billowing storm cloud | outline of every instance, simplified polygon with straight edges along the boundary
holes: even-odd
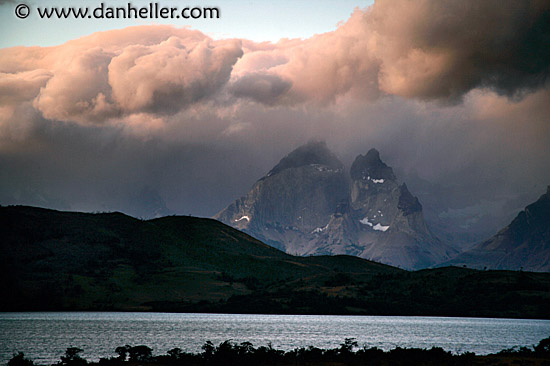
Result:
[[[443,0],[401,1],[381,0],[366,9],[358,9],[334,31],[303,39],[283,39],[276,43],[229,39],[215,40],[199,31],[165,26],[141,26],[92,34],[54,47],[17,47],[0,50],[0,204],[20,203],[78,210],[118,210],[148,217],[156,204],[165,212],[211,216],[245,192],[285,154],[311,139],[325,140],[347,165],[357,155],[375,147],[422,201],[427,215],[447,217],[472,212],[478,218],[480,206],[511,215],[542,193],[550,182],[548,147],[550,143],[550,91],[548,79],[550,68],[550,3],[546,0],[514,1]],[[499,216],[494,229],[511,217]]]
[[[550,33],[550,3],[544,0],[522,1],[474,1],[431,0],[418,2],[402,1],[380,1],[369,11],[362,15],[362,21],[372,30],[374,52],[381,61],[379,80],[381,89],[388,93],[407,97],[430,98],[456,98],[477,87],[487,87],[508,95],[539,87],[545,83],[550,69],[550,51],[547,46]]]
[[[328,103],[347,96],[361,100],[373,100],[383,95],[430,100],[457,101],[472,89],[487,88],[508,96],[519,96],[545,85],[550,69],[550,50],[548,46],[550,30],[550,2],[542,0],[517,1],[433,0],[417,2],[383,0],[364,10],[357,9],[348,21],[334,31],[303,40],[283,40],[275,44],[257,44],[235,40],[216,41],[197,31],[162,26],[136,27],[99,33],[55,47],[45,48],[13,48],[0,51],[0,64],[3,110],[20,100],[33,101],[33,105],[46,119],[63,121],[98,122],[134,113],[173,114],[192,105],[229,94],[238,99],[247,99],[268,105],[280,104],[293,105],[307,102]]]
[[[232,84],[230,88],[230,93],[239,98],[249,98],[258,102],[266,104],[273,104],[290,89],[291,83],[276,75],[265,73],[257,73],[249,73],[241,77]]]
[[[437,0],[411,2],[381,0],[365,11],[357,10],[348,21],[333,32],[319,35],[302,42],[290,41],[281,42],[272,49],[262,49],[246,53],[240,63],[252,68],[276,73],[293,83],[290,93],[301,99],[310,99],[325,102],[346,94],[354,94],[360,97],[372,98],[383,94],[422,99],[436,99],[454,102],[471,90],[479,87],[490,88],[501,94],[513,96],[537,89],[546,83],[550,69],[550,51],[547,47],[550,35],[550,3],[543,0],[517,2],[513,1]]]
[[[197,102],[212,97],[228,82],[233,65],[242,54],[240,41],[235,40],[215,41],[197,31],[162,26],[158,27],[137,27],[100,33],[55,47],[45,48],[13,48],[0,51],[0,69],[3,73],[2,85],[2,95],[15,95],[11,99],[23,97],[33,101],[34,106],[46,119],[69,122],[94,123],[130,114],[146,112],[164,114],[172,114]],[[3,101],[10,98],[2,97],[3,105],[8,105],[10,101]]]

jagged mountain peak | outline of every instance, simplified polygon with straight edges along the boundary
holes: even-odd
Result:
[[[249,192],[214,217],[219,220],[251,234],[269,244],[293,254],[301,253],[301,234],[309,233],[318,228],[326,226],[337,204],[348,197],[348,181],[344,173],[343,165],[327,147],[325,142],[314,141],[299,147],[282,159],[268,174],[257,181]]]
[[[364,155],[357,156],[351,168],[351,177],[346,175],[342,164],[323,142],[311,142],[296,149],[281,160],[268,175],[259,180],[246,195],[237,200],[214,218],[248,233],[271,245],[293,254],[306,255],[334,255],[341,254],[354,255],[407,268],[425,268],[449,257],[453,250],[442,243],[430,232],[425,224],[420,203],[409,191],[406,185],[399,185],[392,169],[381,160],[379,151],[371,149]]]
[[[520,233],[525,236],[529,236],[535,232],[546,232],[545,236],[550,245],[550,185],[545,194],[541,195],[538,200],[525,207],[525,210],[520,213],[510,225],[516,234]]]
[[[352,180],[357,180],[374,179],[379,180],[383,179],[396,180],[396,178],[391,167],[388,166],[381,160],[379,151],[373,148],[364,155],[358,155],[352,165],[350,171],[350,173]]]
[[[550,271],[550,187],[548,187],[546,193],[540,196],[538,200],[526,206],[524,210],[520,212],[512,222],[492,237],[476,245],[445,264],[464,265],[475,268],[504,269],[536,271]]]
[[[268,176],[276,174],[286,169],[293,168],[297,168],[302,166],[315,164],[327,166],[333,169],[342,169],[343,165],[337,157],[328,148],[325,141],[311,141],[306,144],[299,147],[294,150],[282,159],[268,174]]]
[[[422,206],[419,201],[417,197],[413,196],[408,189],[404,182],[400,187],[400,195],[398,204],[398,208],[404,212],[402,213],[406,216],[416,212],[422,212]]]
[[[377,150],[378,149],[372,148],[367,152],[366,157],[368,159],[374,161],[381,162],[380,155],[379,151]]]

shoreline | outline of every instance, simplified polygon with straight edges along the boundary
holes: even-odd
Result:
[[[251,342],[238,343],[227,340],[216,346],[210,341],[205,342],[200,353],[190,353],[177,348],[170,349],[165,355],[153,355],[153,350],[145,345],[129,346],[131,345],[120,346],[115,349],[116,357],[102,357],[99,361],[89,362],[79,354],[85,351],[77,347],[71,347],[60,357],[60,361],[50,365],[36,364],[30,359],[26,358],[22,352],[16,353],[6,366],[185,366],[257,365],[285,366],[296,365],[310,366],[365,365],[393,366],[408,365],[459,366],[463,365],[478,366],[504,366],[521,365],[544,366],[550,365],[550,336],[540,341],[535,347],[512,347],[493,354],[477,355],[472,352],[454,354],[439,347],[433,347],[429,349],[397,347],[388,351],[375,348],[360,347],[354,338],[347,338],[337,348],[323,349],[311,346],[285,351],[273,348],[271,344],[255,348]]]

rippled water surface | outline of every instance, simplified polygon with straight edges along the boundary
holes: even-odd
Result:
[[[322,348],[335,348],[346,338],[356,338],[360,346],[376,347],[388,350],[397,346],[427,348],[435,346],[454,352],[474,352],[478,354],[492,353],[515,346],[530,346],[550,336],[550,321],[544,320],[454,318],[432,317],[354,316],[317,316],[216,314],[128,313],[65,312],[61,313],[0,313],[0,361],[4,366],[16,350],[20,351],[40,365],[57,362],[67,347],[74,346],[84,349],[83,357],[90,360],[113,356],[115,347],[122,345],[147,345],[152,348],[154,354],[165,354],[167,350],[178,347],[186,351],[199,352],[205,341],[209,340],[216,344],[229,339],[237,342],[250,341],[256,346],[267,345],[270,341],[275,348],[288,350],[298,347],[311,345]]]

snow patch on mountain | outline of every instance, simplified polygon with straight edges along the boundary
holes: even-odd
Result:
[[[372,227],[373,225],[373,223],[369,222],[368,217],[366,217],[359,221],[362,224],[367,225]]]
[[[373,226],[373,228],[374,230],[381,231],[385,232],[386,231],[389,229],[389,226],[384,226],[379,223]]]
[[[328,228],[328,224],[324,227],[319,227],[315,229],[311,232],[312,234],[319,233],[323,232],[324,231]]]
[[[369,221],[368,217],[366,217],[359,221],[362,224],[367,225],[373,228],[374,230],[379,231],[385,232],[386,231],[389,229],[389,226],[385,226],[380,224],[380,223],[375,224]]]

